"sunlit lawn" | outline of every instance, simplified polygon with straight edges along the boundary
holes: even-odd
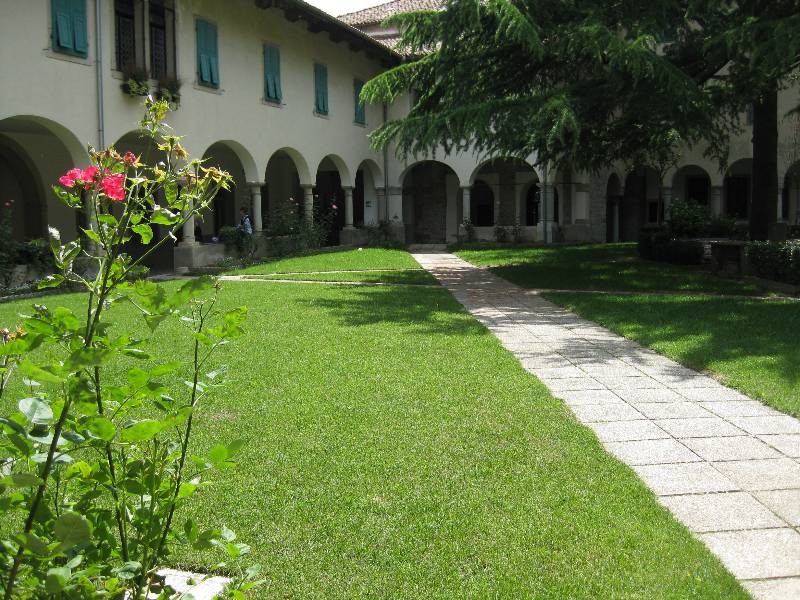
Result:
[[[477,244],[454,249],[458,256],[478,266],[489,267],[496,274],[522,287],[560,290],[673,291],[749,294],[764,293],[756,285],[713,276],[707,273],[674,265],[641,260],[636,254],[635,244],[617,244],[534,247],[516,247]]]
[[[695,369],[713,372],[724,383],[785,412],[800,416],[800,302],[789,300],[775,300],[663,295],[616,295],[547,293],[546,297],[551,300]]]
[[[420,266],[409,253],[401,250],[374,248],[365,248],[352,250],[323,252],[309,256],[283,258],[266,261],[234,272],[236,274],[255,274],[308,272],[321,271],[376,270],[405,270],[414,269],[421,270]]]
[[[252,561],[262,564],[268,584],[257,593],[258,598],[742,598],[747,596],[713,556],[663,509],[634,473],[604,452],[593,433],[586,429],[441,287],[360,287],[226,281],[221,298],[222,308],[249,305],[248,337],[220,350],[217,361],[230,366],[228,386],[212,395],[200,411],[194,449],[202,453],[219,441],[247,440],[237,468],[217,474],[215,485],[204,490],[192,512],[206,525],[227,523],[252,550]],[[189,355],[189,343],[176,323],[166,324],[148,344],[160,361]],[[115,330],[144,329],[127,304],[114,307]],[[212,558],[178,551],[174,564],[200,568]],[[9,323],[31,300],[0,305],[0,323]],[[37,301],[81,310],[80,297],[53,296]],[[329,256],[295,260],[287,269],[313,271]],[[395,263],[372,261],[373,268],[414,267],[411,257],[398,255]],[[353,259],[350,265],[362,269],[366,263]]]

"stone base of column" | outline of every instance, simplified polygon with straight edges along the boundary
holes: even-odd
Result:
[[[545,236],[546,238],[546,243],[550,244],[554,243],[556,233],[558,230],[558,224],[553,221],[541,221],[536,225],[537,237],[537,242],[541,243],[545,243]]]
[[[201,267],[212,266],[226,257],[225,248],[224,244],[201,244],[195,243],[187,245],[180,244],[174,248],[173,252],[175,272],[184,273],[194,268]]]

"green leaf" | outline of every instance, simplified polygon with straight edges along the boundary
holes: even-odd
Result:
[[[228,452],[228,458],[232,457],[238,453],[244,445],[245,441],[242,439],[237,439],[228,444],[227,448]]]
[[[142,244],[147,246],[152,241],[153,237],[153,231],[152,227],[147,224],[143,223],[132,227],[132,231],[136,233],[140,236]]]
[[[89,543],[91,536],[91,527],[86,518],[79,514],[74,512],[65,512],[56,521],[54,525],[54,532],[56,537],[61,541],[60,550],[65,551],[75,547],[79,545]]]
[[[104,417],[99,416],[95,417],[92,417],[87,420],[85,426],[86,430],[95,437],[105,441],[110,441],[116,436],[116,428],[112,422]]]
[[[179,499],[187,498],[193,495],[198,487],[197,485],[190,483],[182,483],[179,489],[178,498]]]
[[[142,420],[122,430],[121,438],[123,442],[138,442],[150,440],[156,437],[162,430],[164,426],[162,422],[154,420]]]
[[[10,477],[11,482],[14,487],[34,487],[39,486],[42,482],[41,478],[31,473],[13,473]]]
[[[50,594],[58,594],[65,589],[71,576],[71,570],[66,567],[53,567],[47,571],[45,587]]]
[[[63,382],[65,378],[53,372],[55,368],[54,366],[42,367],[36,365],[28,359],[25,359],[19,366],[20,373],[29,379],[43,383],[59,384]]]
[[[65,368],[70,371],[73,371],[87,367],[100,366],[110,354],[110,350],[106,348],[81,348],[71,354],[65,363]]]
[[[92,229],[87,229],[83,228],[82,230],[85,235],[90,239],[96,243],[101,246],[104,245],[98,233]]]
[[[39,281],[38,286],[39,289],[47,289],[59,287],[65,280],[63,276],[59,274],[47,275],[44,279]]]
[[[221,444],[218,444],[211,448],[208,454],[208,460],[215,466],[219,466],[227,460],[229,456],[229,451],[227,447]]]
[[[41,540],[39,537],[32,533],[28,533],[26,536],[26,547],[34,553],[43,556],[47,556],[51,553],[45,541]]]
[[[34,424],[47,424],[53,419],[53,412],[50,406],[38,398],[26,398],[19,401],[18,405],[19,409],[28,421]]]
[[[133,561],[128,561],[123,566],[115,568],[113,571],[119,578],[125,580],[129,580],[135,578],[142,569],[141,563]]]

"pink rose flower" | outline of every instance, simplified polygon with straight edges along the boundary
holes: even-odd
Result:
[[[64,175],[58,179],[61,185],[67,188],[73,188],[77,181],[81,179],[82,171],[78,168],[74,168],[70,170]]]
[[[100,182],[100,191],[105,195],[112,200],[121,202],[125,200],[125,189],[124,185],[125,181],[125,174],[113,174],[104,177]]]
[[[123,157],[123,161],[126,165],[131,166],[135,165],[138,161],[138,157],[134,154],[128,150]]]

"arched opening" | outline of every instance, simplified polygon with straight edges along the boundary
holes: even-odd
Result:
[[[478,209],[479,217],[477,212],[472,212],[473,222],[477,227],[479,220],[485,226],[499,225],[509,227],[516,224],[533,227],[538,223],[541,213],[537,183],[539,178],[534,168],[525,161],[517,158],[499,157],[482,163],[472,172],[471,179],[473,186],[472,201],[474,206],[476,197],[475,188],[480,180],[491,190],[493,204],[489,212],[485,207]],[[477,197],[481,199],[488,196],[486,188],[479,185]]]
[[[800,206],[800,161],[794,163],[787,171],[783,181],[782,202],[782,218],[791,225],[797,225],[800,221],[800,212],[798,209]]]
[[[265,184],[262,190],[262,206],[266,204],[266,210],[261,209],[265,222],[265,230],[269,236],[278,236],[296,233],[297,221],[303,215],[303,189],[301,185],[299,168],[293,155],[286,148],[275,152],[268,161],[264,177]]]
[[[606,189],[606,240],[609,242],[618,242],[620,234],[620,212],[622,196],[622,192],[620,179],[616,173],[612,173],[608,179]]]
[[[58,178],[71,168],[78,166],[86,166],[88,158],[75,136],[62,126],[45,119],[29,116],[18,116],[0,120],[0,209],[9,211],[11,222],[11,234],[17,242],[47,237],[47,226],[56,228],[64,241],[76,239],[79,229],[86,226],[86,220],[81,213],[62,204],[51,191],[51,186],[58,183]]]
[[[424,161],[414,165],[407,170],[402,179],[403,197],[403,220],[406,226],[406,241],[410,243],[445,243],[449,237],[454,238],[457,234],[457,229],[460,218],[459,214],[460,194],[458,177],[450,167],[438,161]]]
[[[476,180],[472,187],[470,212],[472,218],[472,222],[475,227],[490,227],[495,225],[494,210],[495,197],[494,192],[489,184],[482,180]]]
[[[711,199],[711,178],[706,170],[696,165],[685,165],[676,171],[672,179],[672,200],[686,200],[690,202],[695,202],[702,206],[708,207]]]
[[[353,198],[354,204],[353,208],[354,212],[353,219],[355,226],[376,225],[379,221],[377,194],[377,186],[383,183],[381,169],[371,160],[364,160],[357,169]]]
[[[209,243],[218,238],[222,227],[236,227],[240,220],[240,208],[244,207],[252,220],[252,210],[249,191],[244,167],[237,153],[227,144],[223,142],[216,142],[207,149],[203,156],[207,165],[216,167],[229,173],[233,179],[229,190],[220,190],[214,199],[210,213],[203,215],[201,219],[197,219],[195,225],[195,241],[201,243]]]
[[[525,196],[524,225],[528,227],[534,227],[538,225],[540,218],[540,212],[541,190],[538,183],[533,183],[528,188]]]
[[[660,180],[655,170],[648,167],[637,167],[626,177],[624,192],[620,205],[619,228],[619,241],[637,241],[640,230],[647,225],[654,225],[660,223],[663,218],[663,209],[659,203]]]
[[[314,202],[315,218],[321,222],[327,224],[328,230],[325,245],[338,245],[340,241],[340,232],[345,224],[345,193],[343,187],[343,182],[349,182],[349,175],[343,162],[340,158],[330,154],[320,162],[316,176],[316,185],[314,189]]]
[[[738,160],[731,164],[726,173],[724,184],[724,214],[732,219],[743,220],[748,219],[750,212],[750,205],[752,201],[752,159],[747,158]]]

